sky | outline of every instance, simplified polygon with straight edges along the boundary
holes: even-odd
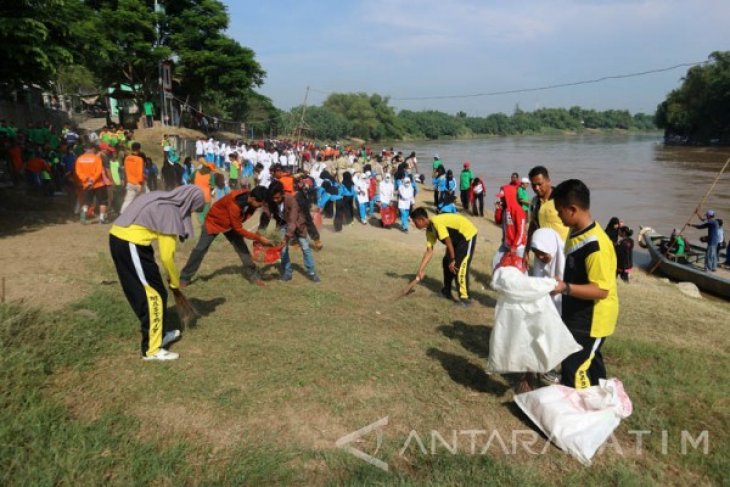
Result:
[[[248,1],[225,0],[231,20],[228,34],[254,51],[267,76],[259,92],[271,98],[276,107],[286,110],[302,104],[307,86],[311,87],[307,104],[320,106],[329,92],[366,92],[389,96],[395,109],[461,111],[475,117],[497,112],[512,113],[517,105],[526,112],[545,107],[570,107],[575,105],[598,110],[621,109],[652,114],[668,92],[679,86],[687,68],[637,77],[530,93],[447,99],[403,100],[398,98],[471,94],[539,87],[662,68],[684,63],[705,61],[713,50],[730,50],[730,0],[553,0],[549,1],[433,0],[284,0]]]

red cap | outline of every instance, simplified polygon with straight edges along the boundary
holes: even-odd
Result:
[[[469,168],[470,166],[470,161],[465,161],[463,165],[464,168]]]

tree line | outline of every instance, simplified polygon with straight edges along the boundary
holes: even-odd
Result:
[[[304,125],[300,124],[303,106],[296,107],[281,115],[279,130],[285,133],[295,133],[298,128],[309,137],[321,140],[334,140],[352,136],[369,141],[411,139],[463,138],[478,136],[536,134],[571,131],[578,132],[593,129],[656,130],[652,115],[640,113],[632,114],[626,110],[597,111],[576,106],[569,109],[559,108],[543,108],[528,112],[516,107],[512,114],[496,113],[484,117],[470,116],[461,111],[454,115],[434,110],[415,111],[407,110],[396,111],[389,103],[389,98],[378,94],[356,93],[332,93],[320,106],[306,107]]]
[[[680,87],[670,92],[664,101],[658,106],[655,116],[656,125],[665,130],[665,140],[670,143],[685,144],[730,144],[730,51],[711,53],[706,64],[691,67],[683,79]]]
[[[276,113],[270,100],[253,90],[261,86],[266,75],[251,49],[241,45],[225,33],[229,25],[229,16],[223,3],[218,0],[178,0],[165,2],[150,0],[14,0],[0,5],[0,57],[4,66],[0,73],[0,92],[7,94],[25,86],[37,85],[60,94],[86,92],[124,85],[133,86],[138,92],[134,95],[139,101],[159,99],[159,63],[166,60],[173,63],[173,93],[178,98],[210,115],[244,121],[254,111],[256,115]]]

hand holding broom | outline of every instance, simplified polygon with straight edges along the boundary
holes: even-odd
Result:
[[[171,288],[175,302],[176,308],[178,314],[183,328],[187,328],[194,320],[200,316],[200,315],[197,311],[185,296],[179,288]]]

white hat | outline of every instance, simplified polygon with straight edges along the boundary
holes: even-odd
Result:
[[[527,177],[523,177],[521,180],[521,183],[525,183],[529,184],[530,182],[530,181]]]

